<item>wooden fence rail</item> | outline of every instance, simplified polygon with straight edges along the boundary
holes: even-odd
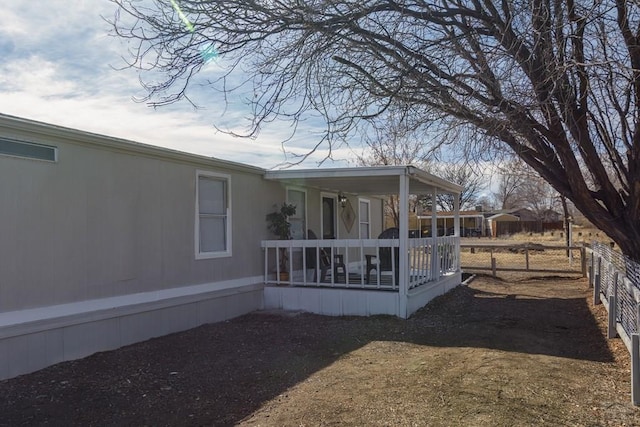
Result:
[[[461,243],[461,269],[468,270],[491,271],[495,277],[498,271],[512,272],[555,273],[580,273],[586,277],[586,259],[584,246],[555,246],[535,244],[475,244]]]

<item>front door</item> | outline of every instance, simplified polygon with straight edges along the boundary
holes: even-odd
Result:
[[[330,196],[322,196],[322,239],[337,239],[337,231],[336,224],[337,226],[336,215],[336,208],[337,198]]]

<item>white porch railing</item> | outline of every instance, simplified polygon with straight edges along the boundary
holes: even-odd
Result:
[[[264,252],[264,275],[266,284],[302,286],[323,286],[328,287],[372,289],[395,291],[400,290],[399,277],[399,269],[400,259],[398,239],[334,239],[330,240],[269,240],[261,242]],[[408,238],[408,270],[405,276],[408,280],[407,290],[438,280],[441,276],[459,271],[459,238],[450,236],[436,238],[435,246],[433,238]],[[286,268],[281,268],[281,260],[283,256],[287,258]]]
[[[409,284],[408,289],[412,289],[438,279],[444,275],[458,271],[460,266],[460,238],[452,236],[436,237],[436,250],[434,250],[433,238],[414,238],[408,239],[409,245]]]

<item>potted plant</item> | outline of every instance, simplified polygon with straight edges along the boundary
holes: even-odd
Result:
[[[283,203],[279,210],[271,213],[267,214],[266,218],[268,225],[268,229],[281,240],[291,240],[291,225],[288,219],[296,213],[296,206],[291,204]],[[279,267],[279,277],[280,281],[289,281],[288,258],[286,248],[280,248]]]

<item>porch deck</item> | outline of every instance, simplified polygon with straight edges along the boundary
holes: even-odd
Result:
[[[282,241],[278,240],[262,241],[265,254],[265,307],[309,311],[321,314],[336,315],[363,315],[388,314],[406,318],[433,298],[460,284],[459,237],[448,236],[435,238],[408,238],[407,269],[400,271],[399,239],[293,240]],[[328,255],[331,265],[324,265],[325,275],[320,274],[320,257],[321,251]],[[289,261],[285,279],[280,273],[280,259],[284,255]],[[386,253],[391,255],[395,250],[396,256],[391,256],[390,267],[385,272],[381,262]]]

